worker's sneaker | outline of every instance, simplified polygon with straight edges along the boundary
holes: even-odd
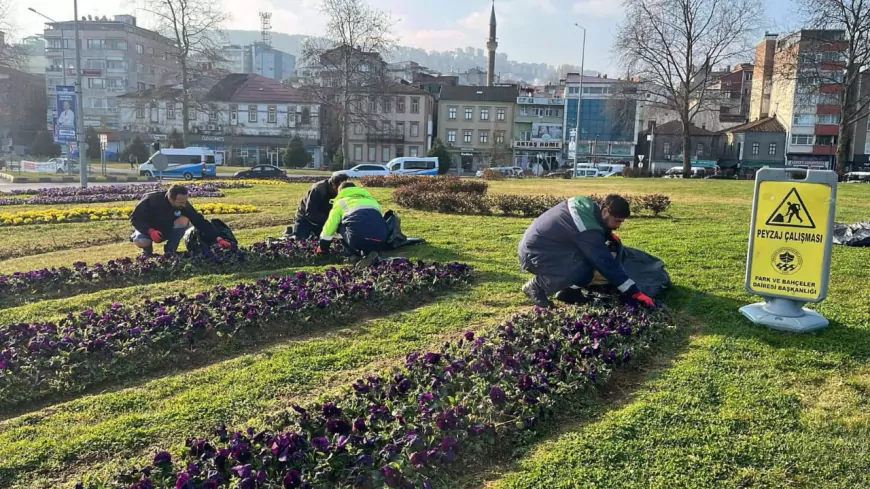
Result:
[[[373,251],[369,253],[364,257],[359,260],[355,265],[355,268],[363,268],[368,267],[376,263],[379,259],[378,253]]]
[[[537,306],[547,308],[554,306],[553,302],[549,300],[545,293],[534,283],[534,279],[531,279],[523,285],[522,290],[528,298],[532,300]]]

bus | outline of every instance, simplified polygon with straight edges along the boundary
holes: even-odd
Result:
[[[399,157],[391,160],[387,165],[390,173],[397,174],[426,175],[438,175],[439,162],[437,157]]]
[[[216,177],[216,163],[214,151],[206,148],[196,147],[189,147],[182,149],[162,149],[152,155],[148,161],[139,166],[139,175],[144,176],[167,178],[182,178],[186,180],[191,180],[195,178]],[[153,167],[152,160],[157,154],[161,154],[167,158],[168,166],[166,170],[160,172]]]

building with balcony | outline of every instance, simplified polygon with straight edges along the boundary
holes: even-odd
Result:
[[[464,171],[474,171],[489,167],[512,166],[511,134],[514,128],[516,105],[519,89],[515,84],[509,86],[444,86],[441,91],[438,107],[438,136],[449,150],[453,159],[453,168],[460,168]]]
[[[520,91],[521,96],[517,97],[512,142],[514,165],[527,169],[538,163],[546,170],[558,168],[563,160],[565,104],[565,98],[555,96],[555,91],[545,88],[541,90],[525,88]]]
[[[179,68],[173,55],[174,45],[171,40],[152,31],[137,26],[136,18],[128,15],[116,15],[112,21],[105,18],[79,21],[81,45],[81,62],[84,126],[94,128],[103,133],[119,132],[121,128],[117,96],[132,91],[142,91],[178,81]],[[76,85],[74,21],[64,21],[47,24],[44,32],[46,65],[45,72],[45,82],[49,103],[48,124],[52,123],[56,114],[52,113],[56,85]]]
[[[225,161],[242,165],[266,163],[279,164],[281,151],[287,147],[291,138],[297,136],[301,138],[312,157],[313,168],[319,168],[323,164],[320,106],[307,92],[288,87],[275,80],[257,74],[231,74],[225,76],[189,107],[190,133],[187,146],[207,147],[223,155]],[[182,132],[183,124],[180,85],[158,87],[119,96],[121,120],[125,140],[139,135],[144,141],[164,141],[173,130]]]
[[[346,137],[348,152],[346,159],[353,165],[364,163],[387,164],[392,158],[425,156],[431,146],[434,123],[434,98],[428,93],[418,88],[406,84],[396,83],[388,83],[378,88],[378,94],[367,97],[366,106],[354,111],[354,121],[349,125]]]

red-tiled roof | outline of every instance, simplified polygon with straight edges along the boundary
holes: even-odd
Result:
[[[779,122],[775,116],[769,117],[750,122],[724,130],[723,132],[735,133],[740,132],[776,132],[785,133],[786,131],[783,125]]]
[[[207,94],[206,99],[213,101],[238,102],[272,102],[281,103],[310,101],[305,93],[300,90],[287,86],[276,80],[255,74],[230,74],[217,83]]]

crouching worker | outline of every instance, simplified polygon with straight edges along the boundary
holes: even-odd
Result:
[[[536,275],[522,287],[523,292],[538,306],[549,307],[553,305],[548,297],[571,286],[585,286],[593,282],[596,270],[623,294],[632,297],[648,307],[655,307],[654,301],[640,290],[612,254],[607,245],[608,240],[620,240],[613,232],[630,216],[630,206],[625,199],[617,195],[608,195],[600,206],[594,201],[585,197],[574,197],[560,203],[537,218],[526,231],[518,247],[521,269]]]
[[[332,207],[331,202],[337,196],[340,185],[349,179],[344,173],[331,176],[328,180],[320,181],[312,185],[299,203],[294,222],[293,235],[298,239],[306,239],[312,236],[320,235]]]
[[[223,248],[228,248],[232,246],[230,242],[220,237],[214,226],[195,210],[188,200],[188,189],[181,185],[174,185],[167,191],[158,191],[147,194],[136,206],[130,217],[130,221],[134,230],[130,239],[138,247],[142,249],[144,254],[153,254],[153,243],[164,243],[164,253],[171,253],[176,251],[188,227],[192,225],[201,232],[207,242],[216,243]]]
[[[388,229],[382,214],[381,206],[366,189],[356,187],[352,182],[344,182],[339,188],[338,193],[320,236],[320,244],[316,250],[318,254],[327,253],[333,237],[340,234],[346,255],[353,257],[365,257],[361,264],[369,264],[377,258],[377,253],[387,248]]]

